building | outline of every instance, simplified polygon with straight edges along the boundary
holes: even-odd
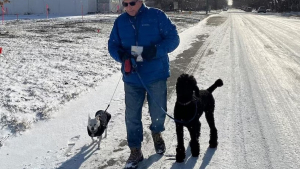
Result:
[[[16,14],[22,15],[35,14],[46,14],[48,9],[49,14],[60,15],[77,15],[93,13],[100,13],[117,12],[121,10],[122,4],[121,6],[122,0],[10,0],[10,2],[4,4],[5,14],[13,15]]]

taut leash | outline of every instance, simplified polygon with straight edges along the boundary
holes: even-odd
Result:
[[[106,112],[109,107],[111,102],[113,98],[117,88],[119,85],[121,79],[123,75],[121,73],[121,75],[117,84],[114,91],[109,103],[107,107],[104,112]]]
[[[138,74],[137,66],[136,62],[134,58],[131,58],[131,61],[132,67],[134,71],[138,76],[140,81],[145,89],[149,95],[154,101],[157,106],[161,108],[161,109],[167,116],[173,120],[178,123],[187,124],[191,122],[193,120],[194,120],[197,114],[197,108],[198,110],[197,102],[198,100],[195,101],[196,108],[195,110],[194,117],[188,121],[184,121],[178,120],[173,117],[166,112],[162,107],[162,106],[158,104],[158,103],[151,93],[150,92],[149,90],[142,79],[139,73]]]

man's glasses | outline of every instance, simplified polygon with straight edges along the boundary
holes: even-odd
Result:
[[[123,1],[122,4],[124,7],[127,7],[128,5],[133,6],[135,6],[137,1],[139,1],[137,0],[135,1],[134,1],[127,3]]]

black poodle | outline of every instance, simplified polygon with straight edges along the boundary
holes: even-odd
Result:
[[[218,144],[218,137],[214,119],[214,115],[215,101],[212,92],[218,87],[222,87],[223,83],[221,79],[219,79],[211,86],[205,90],[199,90],[196,79],[191,75],[186,74],[182,74],[177,80],[176,87],[177,98],[174,110],[174,116],[176,124],[177,143],[176,154],[176,162],[183,162],[185,158],[184,136],[183,129],[184,125],[187,128],[190,134],[191,141],[190,142],[191,152],[193,157],[198,157],[200,152],[200,147],[199,143],[200,131],[201,126],[200,119],[201,115],[205,112],[205,116],[207,121],[210,128],[210,133],[209,148],[216,148]]]

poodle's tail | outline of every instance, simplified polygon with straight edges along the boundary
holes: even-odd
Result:
[[[211,93],[218,87],[224,86],[223,85],[223,81],[221,79],[217,79],[219,80],[216,80],[216,82],[206,90],[209,91]]]

